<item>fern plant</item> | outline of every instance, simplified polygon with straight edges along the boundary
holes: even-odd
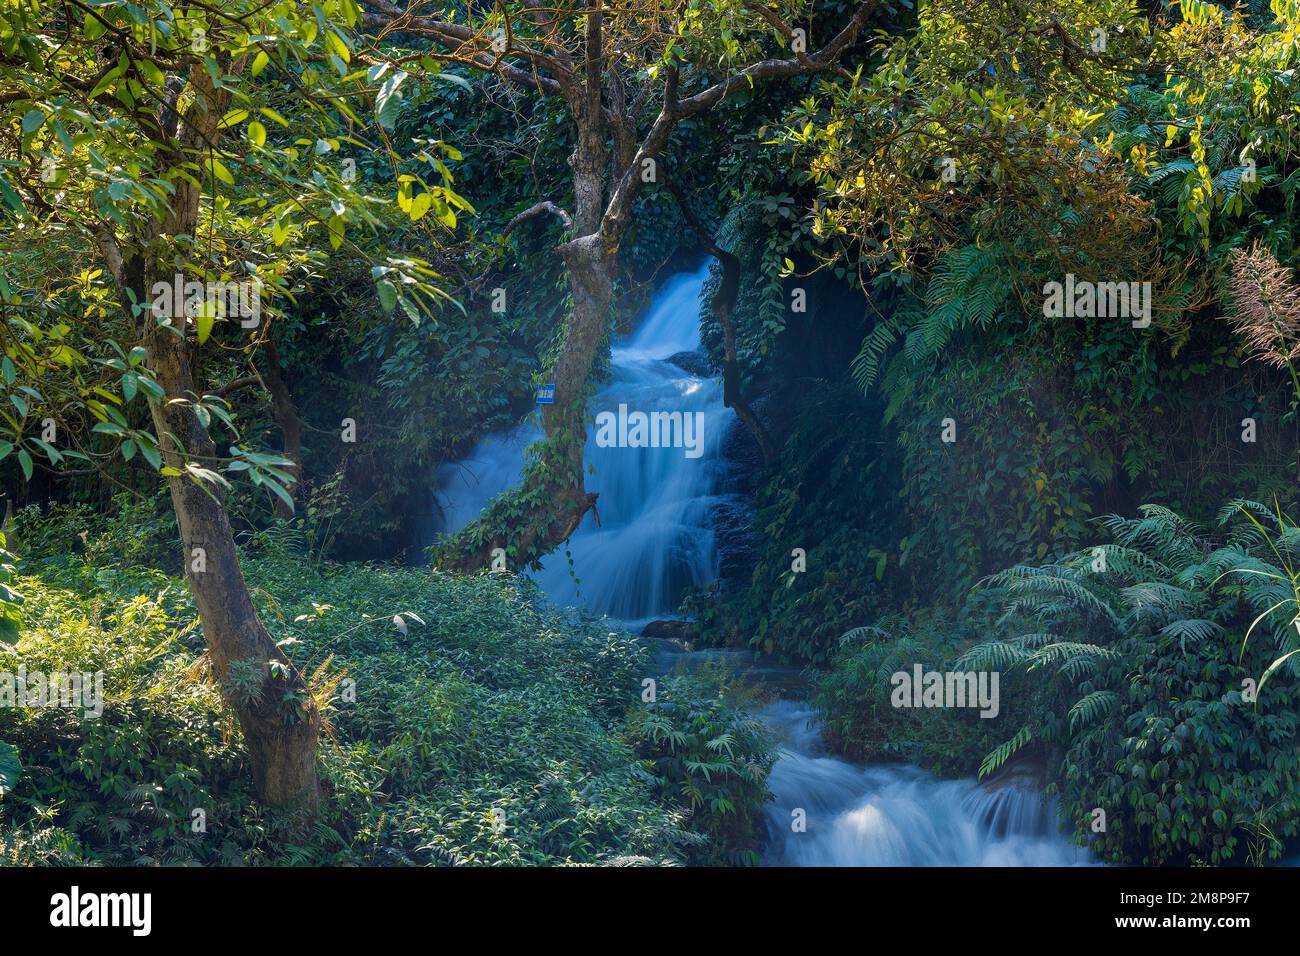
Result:
[[[1138,518],[1110,516],[1100,520],[1113,541],[1076,552],[1046,566],[1015,566],[982,582],[1003,601],[998,626],[1011,634],[978,644],[959,659],[958,668],[1025,672],[1035,698],[1030,718],[984,758],[981,776],[995,771],[1034,741],[1058,764],[1066,813],[1083,829],[1100,807],[1110,821],[1102,833],[1085,829],[1099,853],[1117,862],[1228,862],[1238,859],[1259,832],[1276,835],[1265,856],[1279,855],[1283,838],[1295,834],[1300,797],[1296,770],[1300,756],[1295,622],[1300,618],[1300,528],[1257,502],[1235,501],[1223,509],[1213,533],[1161,506],[1143,505]],[[1273,528],[1267,530],[1261,518],[1272,515]]]
[[[968,328],[988,329],[997,320],[1011,294],[1012,286],[1006,281],[1008,252],[1000,243],[983,245],[969,244],[950,251],[940,259],[928,283],[923,304],[910,295],[892,314],[876,323],[864,339],[851,368],[855,383],[866,392],[873,384],[881,371],[884,354],[901,338],[907,357],[914,363],[920,363],[939,354],[954,334]]]

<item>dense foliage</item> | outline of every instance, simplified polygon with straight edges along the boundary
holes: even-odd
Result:
[[[0,468],[21,561],[0,571],[0,667],[104,669],[113,705],[102,720],[0,708],[0,825],[7,859],[22,862],[751,862],[772,752],[724,678],[662,677],[655,702],[640,699],[649,659],[636,641],[580,616],[543,613],[529,585],[500,574],[464,578],[360,560],[417,562],[435,539],[431,476],[493,429],[521,421],[569,346],[566,324],[591,297],[574,277],[579,202],[596,209],[608,286],[582,343],[593,359],[572,388],[580,403],[607,370],[607,349],[666,272],[723,251],[701,304],[704,350],[775,449],[745,464],[749,549],[724,561],[742,572],[690,596],[684,608],[704,642],[748,647],[814,669],[829,742],[858,760],[907,759],[950,774],[1032,769],[1061,799],[1068,826],[1107,860],[1132,863],[1264,862],[1297,835],[1295,611],[1300,317],[1295,110],[1300,3],[1102,0],[633,3],[608,12],[605,72],[583,60],[584,10],[429,3],[395,28],[400,9],[380,0],[184,7],[157,0],[66,5],[0,0]],[[320,765],[328,796],[312,826],[254,802],[229,691],[210,671],[162,477],[215,489],[236,536],[254,606],[329,722]],[[524,492],[496,499],[452,555],[506,543],[527,564],[555,542],[519,530],[557,505],[577,437],[532,461]],[[1000,670],[1004,700],[999,719],[890,706],[889,675],[913,666]],[[258,280],[263,320],[251,331],[207,304],[170,318],[152,315],[134,282],[164,266],[207,281]],[[1048,311],[1047,288],[1066,281],[1151,284],[1144,317]],[[806,56],[865,10],[871,27],[814,70]],[[157,342],[177,339],[189,367],[179,392],[160,383]],[[212,449],[184,445],[164,417],[180,407]],[[204,116],[203,94],[223,103],[203,143],[177,133]],[[777,83],[734,72],[788,56]],[[193,809],[207,809],[207,834],[189,830]],[[723,84],[707,113],[689,101]]]
[[[1114,540],[1065,557],[1052,565],[1013,568],[990,578],[988,585],[1007,602],[1000,624],[1007,637],[977,645],[958,662],[964,668],[1027,671],[1034,686],[1023,727],[986,757],[984,770],[994,770],[1020,748],[1037,739],[1053,745],[1067,815],[1086,833],[1095,807],[1106,810],[1106,828],[1093,836],[1093,847],[1113,862],[1224,863],[1277,858],[1297,829],[1300,794],[1300,682],[1286,661],[1297,645],[1296,559],[1300,528],[1254,501],[1229,504],[1221,516],[1222,531],[1215,536],[1160,506],[1146,506],[1137,520],[1112,517],[1103,522]]]
[[[597,623],[539,611],[534,595],[509,574],[460,579],[387,566],[311,566],[272,539],[254,545],[247,562],[262,611],[326,705],[330,728],[322,769],[331,799],[313,824],[258,806],[251,793],[235,726],[208,674],[190,598],[175,578],[130,560],[139,553],[130,536],[81,512],[52,516],[23,512],[17,528],[24,552],[13,586],[24,595],[21,632],[0,647],[0,671],[104,671],[105,712],[97,718],[64,708],[0,708],[0,758],[15,750],[22,767],[0,786],[0,850],[6,863],[465,864],[671,863],[748,860],[754,811],[762,802],[769,747],[752,722],[720,696],[719,683],[682,675],[660,680],[656,704],[641,703],[641,682],[650,672],[645,648]],[[203,831],[195,832],[195,811],[203,811]]]

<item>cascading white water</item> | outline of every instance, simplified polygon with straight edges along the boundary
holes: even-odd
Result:
[[[720,446],[733,414],[723,406],[720,381],[691,374],[666,359],[699,350],[699,293],[708,274],[707,265],[694,272],[671,277],[657,294],[649,311],[634,333],[611,349],[612,379],[593,398],[589,413],[617,412],[622,404],[631,412],[703,413],[703,448],[699,457],[688,457],[684,448],[598,447],[592,428],[587,437],[588,489],[599,493],[596,512],[587,516],[564,552],[552,555],[534,576],[556,606],[580,605],[634,626],[674,612],[686,587],[710,583],[718,574],[718,558],[709,519],[721,470]],[[440,468],[436,478],[441,530],[454,532],[474,518],[489,498],[515,485],[522,471],[524,448],[542,435],[533,421],[486,437],[467,460]]]
[[[782,736],[784,747],[767,780],[774,798],[767,809],[769,841],[765,862],[771,865],[806,866],[1048,866],[1085,865],[1096,862],[1087,851],[1071,844],[1057,832],[1055,808],[1031,787],[1015,784],[991,789],[971,780],[942,780],[911,766],[859,766],[825,755],[811,707],[805,702],[782,700],[768,706],[761,714]],[[796,810],[802,810],[807,828],[798,833],[792,824]]]
[[[720,445],[733,414],[723,406],[720,382],[689,373],[665,359],[699,349],[699,295],[707,269],[669,279],[636,332],[612,348],[612,379],[593,399],[591,414],[619,409],[705,414],[703,455],[689,459],[681,448],[599,447],[589,432],[585,460],[595,468],[586,485],[599,493],[599,525],[590,514],[569,542],[575,574],[571,575],[564,554],[552,555],[536,578],[557,606],[580,605],[631,625],[674,612],[684,587],[709,583],[718,576],[718,558],[708,517],[721,479]],[[916,768],[901,766],[860,767],[826,755],[808,703],[781,699],[761,712],[785,742],[768,782],[774,798],[768,809],[769,838],[764,862],[776,865],[1059,865],[1092,861],[1055,832],[1053,809],[1030,787],[990,789],[971,781],[942,781]],[[465,461],[441,467],[436,478],[441,531],[456,531],[475,518],[488,499],[518,483],[527,445],[542,436],[536,424],[528,422],[485,438]],[[798,674],[739,652],[674,652],[657,656],[662,669],[718,656],[740,662],[749,679],[784,688],[798,683]],[[806,813],[807,831],[793,832],[791,812],[799,808]]]

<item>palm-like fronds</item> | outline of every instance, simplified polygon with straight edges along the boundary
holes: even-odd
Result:
[[[985,757],[980,766],[979,774],[981,778],[995,771],[1033,739],[1032,731],[1026,725],[1013,737],[996,748]]]
[[[1259,686],[1281,666],[1300,667],[1297,626],[1300,621],[1300,529],[1285,516],[1257,502],[1241,498],[1219,511],[1217,537],[1163,506],[1144,505],[1135,519],[1110,514],[1098,520],[1114,541],[1076,552],[1046,566],[1017,565],[984,579],[982,586],[1002,595],[1003,611],[997,626],[1025,629],[1018,637],[997,637],[971,648],[958,662],[964,668],[1023,671],[1055,684],[1071,700],[1067,719],[1071,735],[1117,716],[1126,678],[1143,661],[1176,643],[1181,654],[1212,641],[1244,642],[1257,633],[1270,634],[1285,653],[1265,671]],[[1034,735],[1051,736],[1047,728],[1031,725],[988,755],[981,774],[998,768]],[[1239,617],[1243,607],[1249,608],[1253,621]]]

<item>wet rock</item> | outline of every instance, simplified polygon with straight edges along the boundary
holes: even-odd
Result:
[[[732,415],[724,436],[721,450],[725,468],[722,490],[729,493],[751,496],[756,492],[764,467],[761,450],[753,435],[737,416]]]
[[[724,588],[743,585],[751,579],[758,556],[759,538],[754,528],[754,516],[752,504],[748,498],[736,494],[718,500],[711,509],[711,518],[717,550],[719,555],[719,575]]]
[[[684,649],[689,650],[692,642],[696,639],[697,635],[694,626],[690,621],[675,619],[662,619],[649,622],[641,632],[641,636],[669,642],[679,645]]]
[[[674,354],[665,360],[692,375],[702,378],[709,378],[714,376],[716,372],[703,352],[699,351],[689,351]]]

